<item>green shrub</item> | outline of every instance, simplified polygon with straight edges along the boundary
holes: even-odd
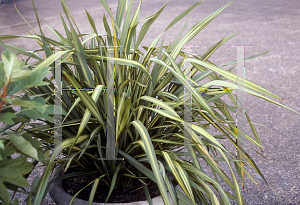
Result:
[[[20,192],[19,188],[23,188],[23,192],[30,194],[27,200],[28,204],[35,192],[35,188],[39,182],[37,177],[32,184],[32,189],[28,193],[24,188],[30,186],[26,179],[33,169],[35,165],[39,162],[47,163],[47,158],[42,148],[44,143],[36,139],[24,129],[25,126],[37,127],[43,123],[31,123],[30,120],[37,120],[43,118],[53,121],[53,117],[47,116],[53,113],[53,106],[45,104],[45,99],[40,96],[33,95],[26,93],[26,89],[49,84],[43,81],[44,77],[50,74],[49,67],[42,67],[32,70],[22,61],[18,60],[16,54],[6,49],[1,55],[0,70],[0,85],[1,89],[0,96],[0,177],[0,199],[3,205],[10,204],[10,198],[8,189],[12,190],[16,192]],[[20,110],[16,111],[11,107],[20,105]],[[12,204],[19,204],[16,198]],[[33,159],[31,163],[26,159]]]

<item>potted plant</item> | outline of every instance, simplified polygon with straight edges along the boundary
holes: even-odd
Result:
[[[51,30],[59,40],[54,40],[46,37],[40,26],[40,34],[35,33],[25,37],[34,38],[45,53],[45,60],[26,52],[22,53],[36,59],[35,63],[28,66],[36,67],[51,66],[53,75],[51,79],[44,78],[50,85],[27,89],[33,94],[44,97],[49,105],[54,105],[55,101],[54,91],[55,87],[54,81],[55,72],[61,73],[61,106],[65,113],[57,128],[53,122],[47,121],[47,125],[27,130],[33,136],[39,138],[52,145],[53,151],[46,169],[36,189],[33,204],[40,204],[45,194],[52,184],[62,180],[66,191],[74,195],[67,203],[72,204],[80,192],[87,196],[86,203],[90,205],[93,201],[104,202],[134,202],[134,199],[117,201],[118,194],[133,192],[142,189],[149,204],[155,204],[152,200],[155,194],[150,193],[149,186],[156,185],[164,204],[231,204],[229,197],[236,200],[237,204],[245,204],[238,182],[238,177],[244,186],[244,175],[249,176],[252,181],[257,184],[245,168],[253,169],[264,179],[262,174],[248,153],[240,145],[240,139],[236,139],[236,133],[242,132],[235,124],[230,112],[237,110],[236,98],[230,89],[237,86],[227,80],[235,81],[238,75],[219,67],[208,60],[215,50],[232,38],[235,34],[222,39],[201,56],[193,54],[192,59],[182,59],[178,64],[175,60],[190,54],[183,52],[182,48],[187,43],[227,7],[234,1],[228,3],[192,27],[179,41],[182,31],[177,39],[168,46],[164,46],[163,40],[157,45],[163,33],[158,36],[149,46],[139,46],[149,29],[163,10],[167,3],[155,14],[139,22],[140,3],[131,19],[132,1],[119,0],[116,17],[113,16],[106,1],[99,0],[110,16],[110,20],[103,16],[103,23],[107,35],[103,36],[99,35],[93,19],[86,10],[93,33],[88,35],[81,34],[65,2],[61,0],[66,18],[61,17],[67,37],[52,28]],[[281,106],[286,107],[262,95],[282,99],[276,95],[245,79],[246,92]],[[255,139],[246,134],[246,139],[263,150],[254,127],[246,113],[249,125],[252,129]],[[200,1],[189,8],[174,19],[165,30],[173,26],[203,1]],[[58,128],[62,133],[62,142],[55,145],[53,137],[46,134]],[[238,152],[237,156],[222,145],[222,140],[229,140]],[[224,190],[218,181],[217,176],[223,179],[234,191],[234,195]],[[113,135],[113,154],[117,159],[112,160],[108,155],[106,143],[110,143]],[[231,179],[217,161],[224,161],[229,166]],[[207,130],[209,126],[216,127],[222,135],[212,135]],[[214,179],[201,168],[205,165],[209,166],[214,175]],[[220,98],[225,95],[229,96],[233,104],[231,107]],[[192,94],[192,102],[186,100],[185,89]],[[136,26],[143,21],[144,23],[139,34],[136,33]],[[213,92],[213,84],[222,87],[223,91]],[[15,38],[20,36],[0,36],[0,40]],[[3,45],[12,50],[21,49],[4,43]],[[191,67],[185,68],[184,62],[191,61]],[[185,117],[186,111],[193,120],[187,121]],[[200,83],[205,79],[211,79],[209,83]],[[112,92],[114,92],[115,100],[110,99]],[[110,112],[114,104],[114,115]],[[175,188],[177,183],[182,190]],[[191,159],[183,159],[186,155]],[[114,131],[115,135],[108,134]],[[186,146],[187,150],[182,151]]]

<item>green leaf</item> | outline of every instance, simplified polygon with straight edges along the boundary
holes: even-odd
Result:
[[[29,184],[25,178],[21,175],[29,173],[33,168],[33,166],[31,163],[27,162],[26,157],[18,157],[18,158],[0,161],[0,190],[1,190],[0,194],[0,198],[4,205],[5,204],[9,204],[10,198],[10,196],[6,186],[5,186],[4,182],[17,186],[24,188],[29,186]]]
[[[91,72],[88,67],[87,64],[83,47],[81,44],[77,34],[72,26],[73,25],[70,25],[72,37],[73,38],[73,42],[75,47],[75,52],[78,58],[83,74],[83,76],[82,76],[90,85],[95,86],[94,82],[91,75]]]
[[[178,44],[176,48],[172,51],[171,55],[174,59],[178,55],[184,45],[188,42],[194,37],[203,29],[214,19],[226,8],[235,0],[233,0],[231,1],[216,11],[201,21],[193,26],[182,39]]]
[[[178,183],[182,189],[187,195],[188,191],[186,185],[185,187],[185,182],[186,182],[179,174],[175,165],[176,160],[172,161],[168,153],[166,152],[162,152],[164,158],[171,170],[173,175]]]
[[[122,34],[120,28],[114,19],[114,18],[110,9],[106,1],[107,0],[99,0],[105,9],[113,20],[115,28],[116,28],[117,32],[119,35],[120,37]]]
[[[63,41],[65,43],[67,43],[65,39],[65,38],[62,37],[59,33],[60,32],[58,32],[54,29],[52,29],[49,25],[44,22],[44,23],[48,28],[57,38],[60,42]]]
[[[45,103],[41,103],[37,101],[37,102],[38,103],[34,104],[38,106],[35,108],[25,108],[21,106],[21,112],[28,117],[34,120],[43,119],[45,119],[51,122],[55,122],[54,121],[53,117],[48,116],[51,114],[54,114],[54,105],[45,105]],[[62,114],[65,114],[65,112],[66,111],[62,110]],[[44,99],[40,99],[44,102],[46,101]]]
[[[104,122],[95,103],[95,102],[85,91],[78,90],[76,91],[78,95],[81,99],[81,100],[84,104],[89,110],[94,117],[96,117],[99,122],[105,127]],[[82,88],[82,87],[76,79],[75,79],[63,70],[63,74],[66,78],[72,85],[73,86],[78,89],[78,88]]]
[[[140,107],[154,111],[154,113],[157,113],[167,118],[169,118],[173,120],[178,122],[182,122],[183,124],[184,120],[179,117],[176,116],[168,111],[163,110],[161,109],[157,109],[149,107],[144,106],[140,106]]]
[[[106,1],[107,0],[99,0],[102,5],[106,10],[112,19],[113,18],[114,18],[110,9]]]
[[[144,96],[140,97],[141,100],[145,100],[153,103],[157,105],[162,108],[171,113],[175,116],[179,118],[179,114],[178,116],[177,112],[174,111],[174,109],[163,102],[155,98],[148,96]]]
[[[131,156],[121,150],[118,150],[118,154],[119,153],[125,157],[123,158],[125,158],[135,167],[149,178],[153,181],[156,182],[156,180],[153,172],[144,165]]]
[[[30,118],[34,120],[43,119],[45,119],[53,123],[54,123],[54,121],[53,117],[48,116],[51,114],[54,114],[54,105],[47,105],[44,113],[41,112],[36,108],[22,109],[22,113]],[[64,115],[65,111],[63,110],[62,110]]]
[[[19,203],[17,198],[15,198],[13,202],[13,203],[10,204],[12,205],[18,205]]]
[[[237,64],[239,62],[243,62],[249,60],[254,59],[262,55],[264,55],[268,53],[272,50],[275,48],[273,48],[265,52],[251,56],[250,56],[246,58],[233,61],[222,65],[220,67],[226,66],[232,64]]]
[[[125,45],[125,40],[126,40],[129,28],[131,14],[132,4],[132,0],[127,0],[126,3],[126,10],[125,14],[126,13],[123,25],[121,39],[121,45]]]
[[[260,141],[259,137],[255,128],[248,115],[246,111],[245,114],[247,118],[247,120],[255,137],[256,141],[260,144],[261,144]],[[262,152],[262,149],[261,150]]]
[[[123,18],[124,12],[126,1],[124,0],[119,0],[116,14],[116,24],[120,29],[121,25],[121,22]]]
[[[195,8],[195,7],[204,2],[204,0],[199,2],[198,2],[192,6],[190,7],[182,13],[175,18],[168,26],[165,30],[165,31],[167,30],[174,25],[183,18]]]
[[[214,80],[216,81],[211,81],[207,83],[201,85],[201,86],[206,87],[208,87],[212,85],[219,85],[229,87],[236,88],[247,92],[253,95],[280,106],[290,110],[299,114],[300,114],[300,113],[290,108],[268,98],[264,96],[250,90],[246,88],[241,88],[235,84],[228,82],[220,80]],[[251,81],[249,84],[251,85],[254,84],[255,86],[249,86],[249,85],[246,87],[249,87],[255,90],[259,90],[252,87],[256,87],[256,86],[256,84],[252,83]],[[271,93],[272,92],[267,91],[262,93],[266,94],[267,92]],[[262,92],[260,89],[259,91]],[[263,87],[262,89],[264,90]],[[258,87],[260,87],[259,85]],[[273,93],[272,95],[274,95]]]
[[[86,127],[87,124],[91,116],[91,112],[90,112],[89,108],[86,108],[85,112],[83,116],[79,127],[78,130],[76,138],[77,140],[81,134]],[[103,87],[105,86],[101,85],[97,85],[91,97],[95,104],[96,103],[97,103]],[[69,155],[72,149],[74,144],[75,144],[76,140],[75,141],[70,150],[69,151]]]
[[[99,56],[92,55],[88,56],[94,59],[99,61],[102,60],[114,61],[116,63],[121,65],[125,65],[138,68],[142,71],[150,78],[151,78],[151,74],[150,76],[148,69],[143,66],[143,65],[136,61],[132,60],[123,59],[119,58],[106,57],[100,56]]]
[[[113,46],[113,41],[110,28],[107,22],[107,20],[104,14],[103,17],[103,21],[105,30],[107,34],[108,45],[111,46]]]
[[[92,203],[97,189],[99,181],[100,181],[100,178],[97,178],[94,182],[92,189],[90,193],[89,200],[88,201],[88,205],[91,205]]]
[[[135,51],[136,49],[140,44],[144,38],[148,31],[150,27],[153,23],[158,17],[161,13],[169,1],[169,0],[155,13],[155,14],[145,19],[148,19],[146,23],[144,24],[143,25],[141,29],[135,46]]]
[[[153,145],[151,142],[151,140],[148,132],[145,126],[138,120],[131,122],[135,127],[139,133],[143,141],[143,144],[140,144],[146,153],[147,155],[147,157],[151,165],[157,184],[161,194],[164,201],[164,204],[171,205],[171,203],[169,197],[167,193],[167,189],[163,179],[159,170],[159,168],[155,152],[154,151]]]
[[[10,132],[11,133],[8,133],[10,139],[16,148],[22,152],[22,153],[27,155],[32,158],[41,162],[45,162],[46,157],[44,154],[44,153],[41,148],[42,144],[42,142],[32,138],[32,137],[30,134],[26,133],[21,136],[16,135]]]
[[[220,192],[221,192],[223,201],[226,203],[224,204],[231,204],[225,192],[222,187],[221,187],[219,183],[218,183],[207,175],[206,173],[201,170],[197,169],[193,166],[188,163],[182,163],[182,167],[183,167],[187,170],[192,172],[197,175],[203,180],[207,182],[209,182],[215,185]]]
[[[46,169],[43,174],[39,183],[36,190],[36,194],[34,198],[33,204],[41,204],[44,197],[46,193],[47,187],[49,187],[49,185],[48,183],[50,174],[54,161],[61,152],[61,150],[71,146],[74,142],[76,138],[77,137],[72,137],[66,139],[56,146],[50,158],[50,160]],[[85,140],[90,136],[88,135],[83,135],[78,138],[80,139],[76,140],[76,142],[77,144]],[[74,199],[76,197],[75,195]]]
[[[49,71],[50,67],[40,67],[39,69],[35,69],[32,71],[30,76],[25,77],[25,78],[15,82],[10,83],[8,89],[8,96],[11,96],[16,93],[30,88],[39,86],[48,85],[49,83],[42,80],[48,75],[48,74],[52,73]]]
[[[34,51],[29,51],[23,48],[17,46],[4,43],[4,44],[6,47],[14,52],[18,53],[23,55],[32,57],[40,61],[44,60],[38,55],[39,54],[32,52]]]
[[[73,17],[71,13],[64,0],[61,0],[61,4],[68,19],[70,23],[70,24],[71,27],[71,22],[70,22],[69,17],[70,16],[74,24],[77,29],[78,32],[80,36],[82,36],[76,23],[76,22]],[[82,37],[81,38],[83,41]]]
[[[119,135],[122,131],[124,127],[128,124],[130,112],[131,102],[131,98],[129,98],[125,99],[125,93],[123,93],[118,105],[119,109],[117,111],[116,131],[117,136],[116,140],[117,142],[118,138]]]
[[[185,59],[185,62],[192,62],[207,67],[207,68],[216,72],[233,81],[236,82],[236,80],[238,76],[228,71],[218,67],[206,62],[204,62],[200,60],[193,59],[189,58],[191,59]],[[244,81],[244,85],[249,88],[275,98],[280,99],[282,99],[281,98],[267,90],[245,79]]]
[[[160,96],[162,96],[167,97],[173,100],[174,101],[179,101],[179,98],[175,95],[171,93],[163,91],[159,91],[158,94]]]
[[[5,76],[4,65],[2,61],[0,61],[0,87],[2,88],[3,83]]]
[[[191,185],[190,185],[188,176],[186,172],[181,166],[179,162],[175,161],[173,162],[177,169],[179,174],[180,174],[180,178],[181,178],[184,184],[184,188],[186,188],[183,190],[187,190],[185,192],[188,197],[192,199],[192,200],[195,205],[195,200],[191,187]]]
[[[38,39],[39,38],[38,35],[24,35],[20,36],[10,35],[2,35],[4,36],[0,36],[0,40],[5,40],[17,38],[24,37],[25,38]]]
[[[172,57],[165,52],[164,52],[165,54],[171,61],[176,70],[175,70],[171,67],[167,65],[164,61],[156,59],[149,59],[151,60],[166,67],[170,70],[175,77],[183,84],[187,87],[186,88],[190,90],[190,91],[193,95],[193,97],[197,103],[198,103],[205,108],[205,110],[209,112],[215,119],[219,119],[214,113],[211,108],[205,101],[203,97],[191,86],[191,83],[186,80],[187,79],[183,77],[182,74],[180,76],[180,72],[182,73],[178,67],[175,61],[171,58]]]
[[[0,114],[0,122],[7,123],[11,125],[15,124],[14,120],[11,118],[15,118],[18,116],[13,113],[11,113],[7,112],[9,113],[4,113]]]
[[[35,69],[35,70],[39,70],[40,68],[49,66],[50,65],[54,62],[55,62],[55,66],[58,67],[63,62],[71,55],[74,53],[74,50],[69,50],[65,51],[56,51],[56,52],[52,54],[40,63],[38,65]],[[62,60],[61,58],[62,58],[62,56],[64,56]],[[61,60],[57,60],[60,59],[61,59]]]
[[[30,101],[21,100],[13,99],[15,100],[9,99],[7,100],[13,104],[11,105],[22,105],[22,107],[36,108],[37,106],[35,105],[37,104]]]
[[[235,194],[237,202],[238,205],[242,205],[243,204],[242,201],[242,197],[240,189],[237,181],[231,166],[228,160],[228,157],[218,148],[216,148],[220,151],[219,152],[223,157],[227,163],[230,169],[232,176],[233,183],[234,187]]]
[[[149,205],[153,205],[151,196],[150,195],[148,188],[144,183],[141,183],[142,186],[147,199],[147,200],[149,204]]]
[[[8,50],[4,50],[6,51],[2,52],[1,57],[3,62],[3,66],[5,73],[4,81],[4,85],[6,85],[10,82],[13,82],[26,78],[26,77],[31,75],[32,71],[30,70],[22,70],[22,69],[25,64],[25,62],[21,62],[17,57],[16,54]]]
[[[40,179],[37,175],[34,179],[30,188],[30,192],[35,193],[39,182],[40,180]]]
[[[67,41],[68,41],[67,45],[72,46],[70,47],[74,48],[73,42],[72,41],[71,34],[69,30],[66,25],[66,23],[62,15],[60,14],[61,19],[65,32],[67,36]]]
[[[36,110],[42,114],[44,114],[47,109],[48,105],[45,104],[45,99],[41,97],[37,96],[37,97],[31,99],[28,95],[29,94],[25,94],[20,100],[18,99],[7,99],[8,101],[12,103],[12,105],[19,105],[23,108],[21,109],[28,108],[36,108]]]
[[[115,188],[116,182],[118,175],[118,174],[120,170],[122,165],[124,165],[124,162],[120,162],[122,163],[119,163],[115,171],[114,172],[110,187],[109,192],[106,199],[105,203],[106,203],[110,196],[114,188]]]

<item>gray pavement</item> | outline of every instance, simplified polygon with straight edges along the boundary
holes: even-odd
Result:
[[[299,99],[300,90],[298,85],[300,73],[300,42],[299,38],[300,32],[299,18],[300,16],[299,1],[295,0],[286,1],[282,0],[236,0],[188,44],[201,45],[201,47],[194,48],[193,52],[201,54],[225,36],[238,32],[236,36],[216,51],[210,60],[220,65],[236,59],[236,49],[227,47],[230,45],[253,45],[253,48],[246,48],[246,56],[257,54],[275,48],[268,54],[253,60],[246,62],[246,79],[251,81],[282,97],[285,101],[281,103],[299,112]],[[299,127],[300,115],[245,93],[245,105],[252,122],[267,126],[255,125],[262,144],[267,149],[263,153],[266,160],[249,148],[246,149],[252,157],[270,184],[281,197],[284,204],[293,205],[300,204],[300,131]],[[85,14],[85,8],[92,15],[100,34],[105,31],[102,22],[102,17],[105,12],[98,0],[85,1],[73,0],[66,1],[82,33],[90,33],[89,23]],[[175,17],[187,8],[198,1],[192,0],[181,1],[171,0],[164,11],[150,29],[142,44],[149,45]],[[11,0],[6,3],[0,4],[0,35],[24,35],[30,29],[18,15]],[[251,180],[246,179],[248,191],[242,191],[247,203],[251,205],[265,205],[282,204],[279,199],[263,181],[263,180],[254,174],[255,178],[260,186],[255,185]],[[63,29],[58,12],[62,12],[59,0],[46,1],[36,0],[36,7],[41,19],[51,27],[63,33]],[[207,0],[193,11],[185,32],[195,24],[228,2],[230,0]],[[36,31],[39,31],[30,0],[16,0],[16,5],[21,13]],[[164,0],[143,1],[140,18],[141,20],[155,13],[165,2]],[[175,39],[187,19],[187,17],[164,34],[166,44]],[[16,39],[5,42],[32,50],[39,48],[33,40]],[[117,0],[108,0],[113,13],[116,13]],[[55,38],[47,28],[43,25],[44,32],[51,37]],[[49,204],[53,203],[50,198],[46,198],[44,204]],[[42,173],[42,169],[37,169],[34,174],[37,175]],[[247,127],[246,132],[251,134],[251,130]],[[4,49],[0,47],[0,53]]]

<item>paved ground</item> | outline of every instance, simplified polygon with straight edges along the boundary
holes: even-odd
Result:
[[[226,36],[239,32],[234,38],[215,53],[210,59],[218,65],[235,60],[236,56],[236,49],[227,47],[230,45],[253,45],[253,48],[246,48],[246,57],[275,48],[271,52],[264,56],[254,60],[246,62],[246,79],[258,84],[283,98],[285,101],[281,103],[299,112],[299,88],[298,84],[300,73],[299,64],[300,42],[299,38],[300,30],[299,19],[300,15],[299,2],[295,0],[286,1],[282,0],[237,0],[192,40],[189,44],[202,46],[198,48],[194,48],[194,52],[201,55],[211,46]],[[300,204],[300,191],[299,187],[300,179],[300,132],[299,127],[300,115],[250,95],[246,95],[245,101],[246,109],[250,109],[248,113],[253,122],[265,125],[268,129],[259,125],[255,126],[263,144],[268,149],[263,153],[266,160],[250,149],[247,149],[270,184],[281,196],[284,204],[295,205]],[[104,33],[104,28],[102,22],[102,17],[105,12],[99,1],[93,0],[88,1],[66,0],[69,7],[80,29],[84,33],[91,32],[85,12],[85,8],[89,11],[96,22],[97,28]],[[0,35],[17,35],[26,34],[30,29],[16,13],[12,0],[0,5]],[[161,15],[151,28],[143,43],[147,45],[164,30],[174,17],[196,2],[195,0],[177,1],[171,0]],[[279,199],[265,183],[258,176],[256,179],[260,183],[259,187],[247,179],[249,192],[243,192],[248,204],[253,205],[259,204],[264,205],[282,204]],[[58,0],[46,1],[35,0],[36,7],[40,16],[49,26],[63,32],[59,14],[62,10]],[[187,29],[228,2],[228,0],[207,0],[194,11],[187,25]],[[16,0],[16,5],[21,13],[36,31],[38,29],[30,0]],[[149,1],[143,0],[140,20],[152,15],[164,4],[164,0]],[[173,41],[177,37],[187,17],[182,22],[169,30],[165,35],[165,42]],[[37,47],[36,42],[29,40],[20,39],[6,42],[33,50]],[[109,4],[113,12],[116,12],[117,0],[111,0]],[[43,25],[44,32],[52,37],[50,31]],[[42,169],[36,169],[34,175],[42,174]],[[44,204],[51,204],[51,198],[46,198]],[[250,128],[245,131],[251,133]],[[1,53],[4,48],[0,48]]]

